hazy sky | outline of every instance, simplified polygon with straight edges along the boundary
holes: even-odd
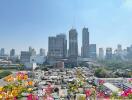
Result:
[[[98,48],[99,47],[111,47],[115,48],[117,44],[122,44],[123,46],[124,47],[129,46],[132,42],[132,0],[0,0],[0,48],[4,47],[7,51],[11,49],[11,48],[15,48],[18,52],[21,50],[27,50],[29,45],[30,46],[34,47],[35,49],[44,48],[47,50],[48,44],[48,36],[53,36],[60,33],[64,33],[68,35],[68,31],[73,27],[77,29],[79,36],[78,35],[79,45],[79,50],[80,52],[81,43],[81,39],[82,29],[84,26],[89,28],[90,36],[90,43],[96,43]]]

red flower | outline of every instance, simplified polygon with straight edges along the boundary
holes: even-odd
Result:
[[[98,92],[97,97],[105,97],[105,94],[102,92]]]
[[[103,84],[105,81],[103,80],[98,80],[99,84]]]
[[[88,98],[91,94],[91,91],[89,90],[85,90],[85,93]]]
[[[132,94],[132,89],[128,89],[124,91],[121,95],[121,96],[126,97],[130,94]]]

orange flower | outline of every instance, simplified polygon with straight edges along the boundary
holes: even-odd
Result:
[[[28,79],[28,75],[24,75],[24,80],[27,80]]]
[[[28,85],[33,86],[33,81],[30,81],[29,80]]]

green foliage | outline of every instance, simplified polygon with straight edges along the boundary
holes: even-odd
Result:
[[[112,75],[108,75],[107,73],[108,77],[113,78],[121,77],[128,78],[132,77],[132,70],[131,72],[132,68],[132,62],[125,61],[115,60],[98,60],[98,64],[99,62],[102,66],[103,64],[103,68],[108,71],[112,73],[109,73]],[[97,76],[101,77],[102,77],[102,73],[101,76],[100,75],[101,72],[99,73],[100,72],[96,72],[95,75],[97,74]],[[102,69],[101,71],[103,72]]]
[[[5,77],[13,73],[9,71],[2,71],[0,74],[0,79]]]
[[[107,78],[108,77],[107,70],[104,68],[97,68],[95,71],[94,75],[100,78]]]
[[[130,99],[132,99],[132,94],[129,94],[128,97]]]

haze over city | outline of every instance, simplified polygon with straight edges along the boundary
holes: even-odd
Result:
[[[90,43],[96,43],[98,48],[99,47],[104,47],[102,48],[111,47],[116,48],[117,44],[122,44],[123,48],[130,45],[132,42],[131,36],[132,37],[131,31],[132,22],[131,17],[132,19],[132,1],[130,0],[110,0],[108,1],[104,0],[100,0],[100,2],[95,2],[98,0],[36,0],[1,0],[0,3],[0,14],[1,12],[0,21],[0,47],[6,48],[7,53],[11,48],[15,48],[17,52],[28,49],[28,46],[33,46],[36,50],[42,47],[43,48],[48,49],[48,37],[51,36],[56,36],[54,35],[61,33],[65,33],[67,36],[67,40],[68,38],[68,32],[72,27],[77,29],[78,33],[79,52],[80,52],[82,37],[82,29],[84,26],[89,28],[90,36]]]

